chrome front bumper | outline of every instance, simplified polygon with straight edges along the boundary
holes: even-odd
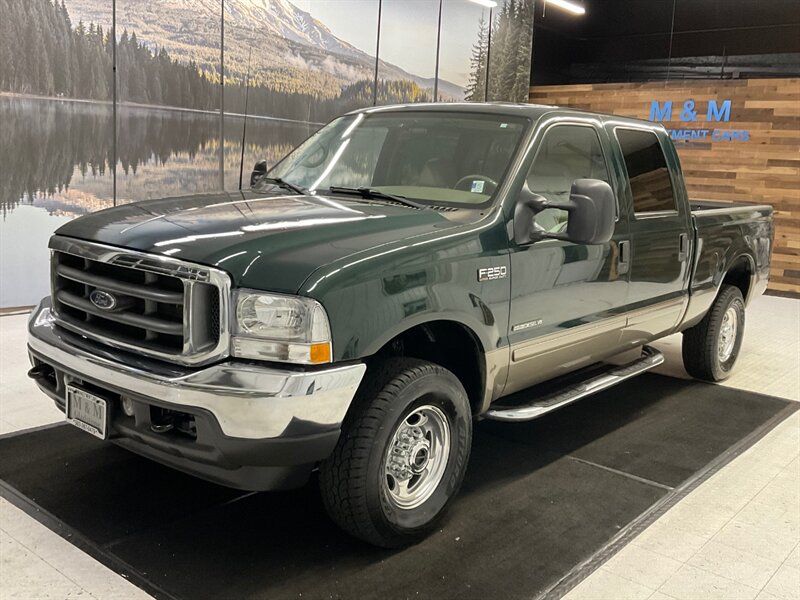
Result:
[[[33,312],[29,321],[29,350],[32,355],[71,376],[108,386],[115,391],[190,411],[207,411],[215,418],[223,434],[228,437],[252,440],[295,436],[302,433],[338,430],[366,370],[366,365],[358,363],[317,370],[293,370],[237,361],[229,361],[202,368],[190,368],[173,365],[105,347],[56,326],[50,312],[50,300],[46,297]]]

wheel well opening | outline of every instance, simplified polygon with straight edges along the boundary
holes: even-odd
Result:
[[[747,257],[741,256],[728,271],[725,276],[722,283],[735,286],[740,290],[746,302],[751,284],[752,270],[750,262]]]
[[[459,379],[466,391],[474,415],[479,411],[483,401],[485,374],[485,364],[481,345],[475,335],[466,327],[453,321],[436,321],[416,326],[398,335],[381,348],[375,357],[398,356],[412,357],[435,363],[449,370]]]

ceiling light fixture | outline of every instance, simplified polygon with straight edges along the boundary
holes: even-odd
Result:
[[[568,0],[546,0],[546,3],[562,9],[575,15],[584,15],[586,11],[584,7],[577,4]],[[471,0],[474,1],[478,0]]]
[[[496,8],[498,3],[492,0],[469,0],[472,2],[476,4],[478,4],[487,8]]]

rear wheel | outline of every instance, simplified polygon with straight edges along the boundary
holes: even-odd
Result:
[[[464,476],[471,446],[472,420],[470,406],[462,384],[452,373],[440,366],[416,359],[394,358],[371,366],[344,424],[342,435],[333,453],[320,467],[320,485],[324,504],[331,518],[348,533],[378,546],[397,547],[417,542],[432,529],[458,491]]]
[[[721,381],[729,377],[739,353],[743,337],[745,320],[745,307],[741,291],[735,286],[723,285],[711,308],[701,322],[684,332],[682,351],[684,365],[688,373],[694,377],[712,382]]]

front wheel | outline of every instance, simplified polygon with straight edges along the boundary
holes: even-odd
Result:
[[[739,353],[743,337],[745,321],[745,309],[743,297],[739,289],[729,285],[723,285],[716,299],[702,321],[684,332],[683,337],[682,352],[684,365],[688,373],[696,378],[714,382],[721,381],[729,377]]]
[[[440,366],[416,359],[394,358],[371,365],[344,425],[342,435],[333,453],[320,467],[320,486],[324,505],[331,518],[342,528],[353,536],[382,547],[398,547],[418,542],[433,528],[460,487],[469,457],[472,432],[472,416],[466,393],[461,383],[451,372]]]

